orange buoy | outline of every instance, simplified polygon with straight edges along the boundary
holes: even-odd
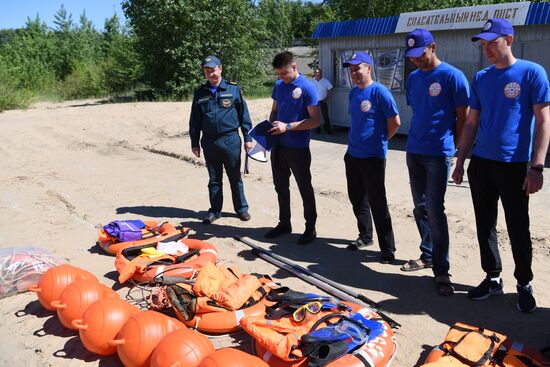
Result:
[[[141,311],[137,307],[130,304],[117,297],[115,298],[102,298],[91,304],[84,313],[81,319],[73,319],[72,326],[79,331],[79,335],[83,345],[89,351],[101,355],[108,355],[116,353],[116,346],[109,345],[108,341],[115,339],[118,333],[130,316]]]
[[[240,350],[232,348],[224,348],[215,351],[204,358],[198,366],[199,367],[269,367],[264,361],[257,357],[246,353]]]
[[[63,264],[50,269],[44,273],[37,284],[29,286],[29,291],[37,293],[39,301],[43,307],[51,311],[56,311],[51,305],[51,302],[58,300],[64,289],[78,279],[97,279],[94,275],[85,270],[73,266],[68,264]]]
[[[67,286],[60,296],[59,300],[55,300],[50,303],[53,308],[57,310],[58,317],[63,326],[70,329],[77,330],[72,324],[72,320],[81,319],[88,306],[100,299],[106,297],[119,297],[112,289],[100,283],[95,279],[80,279]]]
[[[117,338],[108,342],[109,345],[117,347],[118,356],[126,367],[146,367],[150,365],[151,355],[163,337],[175,330],[186,327],[180,321],[155,311],[143,311],[135,314],[130,317],[123,326],[119,333]]]
[[[197,367],[203,358],[212,353],[215,349],[211,341],[205,336],[193,330],[183,328],[172,332],[164,337],[160,342],[154,351],[151,357],[151,367]]]

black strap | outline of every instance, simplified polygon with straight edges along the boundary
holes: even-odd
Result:
[[[372,365],[371,365],[369,361],[365,358],[364,359],[363,355],[360,353],[353,355],[362,362],[365,367],[376,367]]]
[[[196,249],[190,251],[175,258],[175,263],[182,263],[194,256],[200,254],[200,250]]]

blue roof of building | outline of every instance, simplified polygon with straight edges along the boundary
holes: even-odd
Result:
[[[546,2],[541,3],[532,3],[530,6],[525,24],[526,25],[550,24],[550,3]]]
[[[343,37],[350,36],[366,36],[371,35],[394,34],[400,16],[388,17],[362,19],[324,23],[319,23],[313,32],[312,39]],[[550,24],[550,2],[543,2],[541,3],[531,3],[526,20],[525,25],[531,25]]]
[[[351,20],[326,23],[319,23],[312,34],[312,38],[316,39],[323,38],[330,38],[350,36],[362,36],[388,34],[394,33],[399,17],[400,16],[389,16],[391,17],[374,18]]]

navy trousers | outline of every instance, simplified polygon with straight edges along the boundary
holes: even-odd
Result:
[[[240,171],[241,161],[241,139],[238,133],[234,133],[229,135],[213,138],[204,135],[201,142],[209,176],[208,188],[211,208],[210,206],[209,212],[219,215],[221,213],[223,204],[223,190],[222,188],[223,176],[224,167],[230,184],[232,195],[233,207],[235,212],[244,212],[248,211],[248,205],[244,193],[244,187]]]

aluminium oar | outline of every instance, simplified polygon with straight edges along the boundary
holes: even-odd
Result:
[[[389,323],[392,328],[397,328],[402,326],[397,322],[378,310],[378,304],[367,297],[331,280],[313,272],[294,263],[287,259],[276,254],[271,251],[262,248],[256,245],[247,239],[240,236],[234,236],[234,239],[244,243],[252,248],[254,253],[263,259],[279,267],[284,269],[306,281],[331,294],[344,300],[357,303],[355,299],[359,299],[363,303],[369,307],[373,308],[383,319]]]

